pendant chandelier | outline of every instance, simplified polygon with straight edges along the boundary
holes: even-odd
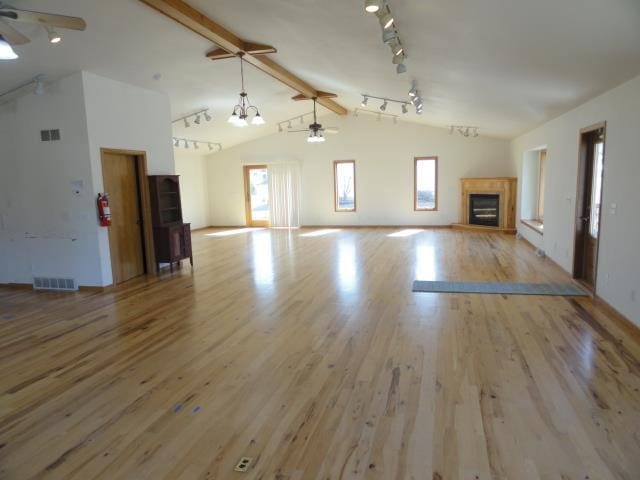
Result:
[[[241,83],[241,92],[239,95],[239,102],[234,107],[231,115],[228,120],[229,123],[239,127],[244,127],[248,125],[247,119],[250,113],[254,112],[253,118],[251,120],[251,125],[261,125],[265,123],[256,106],[252,105],[245,90],[244,85],[243,60],[243,51],[237,55],[240,59]]]

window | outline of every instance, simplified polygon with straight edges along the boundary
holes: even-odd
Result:
[[[538,188],[537,209],[536,220],[542,223],[544,216],[544,204],[545,182],[545,171],[547,154],[547,150],[540,150],[539,154],[538,177]]]
[[[355,161],[351,160],[334,161],[334,190],[335,212],[352,212],[356,210],[355,187]]]
[[[545,192],[545,185],[546,167],[548,156],[548,152],[546,148],[538,148],[524,152],[522,172],[522,186],[521,191],[520,214],[521,222],[538,233],[543,235],[544,227],[543,222],[545,206],[544,202]]]
[[[437,157],[416,157],[414,167],[414,209],[418,211],[430,210],[432,211],[437,210]]]

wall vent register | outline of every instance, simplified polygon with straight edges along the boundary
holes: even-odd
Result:
[[[41,141],[58,141],[61,139],[60,130],[58,129],[53,129],[51,130],[41,130],[40,133],[41,137]]]
[[[34,289],[41,290],[54,290],[73,291],[78,290],[74,279],[64,278],[35,277],[34,277],[33,281],[33,285]]]

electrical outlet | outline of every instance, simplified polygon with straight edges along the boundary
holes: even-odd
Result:
[[[241,457],[241,458],[237,463],[234,469],[235,471],[240,472],[247,472],[249,468],[253,461],[253,458],[249,457]]]

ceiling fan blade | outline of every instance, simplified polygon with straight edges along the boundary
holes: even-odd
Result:
[[[10,14],[10,19],[19,22],[38,24],[44,26],[56,27],[60,28],[78,30],[86,30],[86,23],[83,18],[25,10],[9,9],[4,9],[0,10],[1,14]]]
[[[336,127],[326,127],[324,130],[326,133],[335,134],[339,133],[339,129]]]
[[[0,19],[0,35],[2,35],[9,44],[14,45],[19,45],[29,43],[30,39],[15,29],[10,25],[6,22]]]
[[[305,132],[309,132],[309,130],[307,129],[303,130],[287,130],[288,133],[296,133]]]

